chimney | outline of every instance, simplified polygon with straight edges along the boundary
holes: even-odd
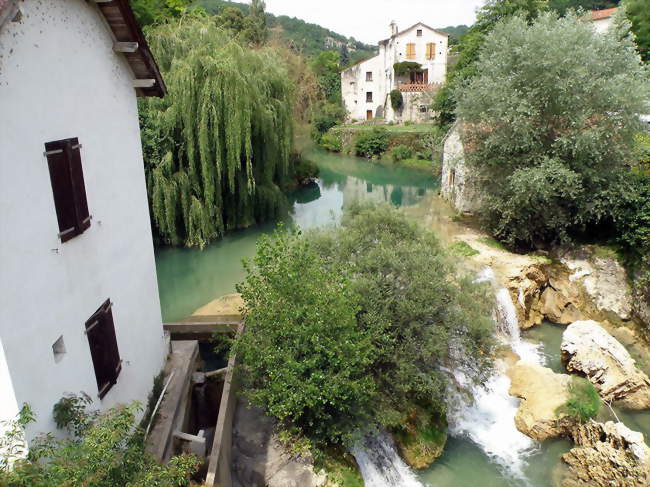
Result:
[[[390,24],[391,37],[395,36],[398,32],[398,29],[397,24],[395,20],[392,20]]]

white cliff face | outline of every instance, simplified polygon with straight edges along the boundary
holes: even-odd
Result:
[[[584,374],[596,388],[605,401],[615,401],[622,406],[632,409],[645,409],[650,408],[650,379],[638,368],[627,350],[595,321],[579,321],[570,325],[564,332],[561,345],[562,357],[568,371]]]

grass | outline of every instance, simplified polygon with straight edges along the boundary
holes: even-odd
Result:
[[[566,403],[558,408],[557,412],[566,414],[570,417],[582,423],[584,423],[598,414],[602,402],[596,389],[587,379],[579,377],[574,377],[569,388],[569,392],[570,396]]]
[[[596,257],[606,259],[610,258],[616,260],[620,263],[624,263],[624,257],[617,248],[612,246],[599,245],[595,245],[592,247],[593,255]]]
[[[340,487],[364,487],[363,479],[357,469],[356,463],[349,453],[342,449],[330,449],[329,451],[323,452],[315,457],[315,471],[323,470],[327,473],[329,484],[333,483]]]
[[[483,243],[483,244],[495,249],[500,250],[507,251],[507,247],[493,238],[490,237],[480,238],[479,242]]]
[[[475,249],[465,242],[463,241],[458,241],[449,246],[449,251],[453,254],[466,257],[470,257],[481,253]]]
[[[432,123],[424,123],[420,124],[400,125],[391,125],[386,124],[376,125],[366,125],[362,124],[354,125],[341,125],[334,128],[333,130],[351,130],[355,131],[370,130],[373,128],[378,127],[385,128],[388,132],[407,133],[411,132],[420,133],[427,133],[433,130],[434,124]]]

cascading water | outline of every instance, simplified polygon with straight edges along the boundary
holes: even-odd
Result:
[[[471,372],[460,367],[448,372],[453,375],[455,384],[449,386],[448,418],[451,435],[469,438],[475,443],[512,478],[517,479],[519,483],[526,483],[524,471],[526,457],[537,450],[538,444],[517,430],[514,422],[514,418],[519,404],[517,400],[509,395],[510,380],[505,373],[505,363],[498,361],[495,373],[482,387],[474,385],[469,378]],[[477,276],[477,281],[492,283],[496,290],[495,318],[498,324],[497,330],[498,338],[513,349],[521,359],[540,363],[542,359],[540,353],[535,346],[521,339],[516,310],[507,289],[499,287],[491,269],[486,268]]]
[[[365,435],[351,450],[356,460],[363,478],[365,487],[423,487],[413,472],[398,455],[394,443],[388,434],[381,432],[373,432]]]

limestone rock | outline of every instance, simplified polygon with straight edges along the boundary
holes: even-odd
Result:
[[[275,421],[264,415],[263,411],[254,408],[250,409],[244,400],[239,399],[235,413],[232,456],[233,460],[234,487],[324,487],[327,483],[327,478],[325,474],[315,472],[310,458],[291,455],[278,440],[274,432]]]
[[[583,374],[589,379],[606,401],[616,401],[620,406],[632,409],[643,409],[650,408],[650,380],[647,375],[637,368],[635,362],[625,348],[595,321],[578,321],[567,327],[563,334],[561,346],[562,358],[568,371]]]
[[[575,426],[571,433],[576,446],[561,457],[569,467],[568,472],[562,483],[562,487],[645,487],[650,485],[650,450],[644,441],[643,434],[629,430],[623,423],[606,422],[602,423],[591,421],[587,424]]]
[[[518,430],[537,441],[541,441],[566,434],[574,422],[564,414],[555,412],[569,399],[569,386],[572,380],[570,375],[555,373],[550,369],[534,363],[519,361],[515,366],[509,369],[508,374],[511,380],[510,395],[521,399],[520,405],[515,418],[515,423]]]
[[[593,247],[587,247],[565,254],[561,260],[572,272],[570,280],[581,282],[585,292],[596,308],[605,318],[626,321],[631,319],[632,305],[632,293],[625,270],[614,256],[598,255]]]
[[[242,314],[245,304],[240,294],[238,293],[226,295],[214,300],[198,309],[193,314],[193,316],[217,316],[230,317],[237,320],[241,319]]]
[[[561,277],[559,278],[550,278],[548,284],[540,299],[540,312],[549,320],[558,324],[569,324],[581,318],[581,303],[580,294],[577,288],[566,278]]]

